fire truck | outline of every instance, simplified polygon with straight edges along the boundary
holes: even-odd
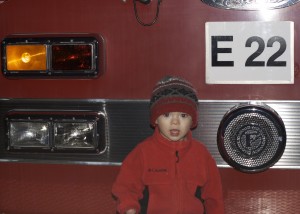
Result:
[[[194,85],[199,95],[199,122],[192,135],[205,144],[217,163],[222,181],[226,214],[261,214],[298,213],[300,209],[300,119],[299,40],[300,24],[298,0],[109,0],[1,0],[0,5],[0,39],[1,43],[0,66],[0,214],[107,214],[116,213],[116,203],[111,194],[111,187],[127,154],[140,142],[154,132],[149,123],[149,99],[155,83],[164,76],[171,75],[183,77]]]

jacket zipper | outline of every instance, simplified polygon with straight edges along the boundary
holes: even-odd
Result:
[[[175,154],[176,158],[176,163],[180,162],[179,161],[179,152],[176,150]]]
[[[178,175],[178,164],[180,160],[179,153],[176,149],[175,156],[176,156],[175,167],[175,171],[176,181],[177,197],[177,204],[176,202],[178,208],[177,213],[180,214],[181,212],[181,190],[180,183]]]

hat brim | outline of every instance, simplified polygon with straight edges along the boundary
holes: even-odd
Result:
[[[156,125],[156,121],[158,117],[164,114],[172,112],[182,112],[188,114],[192,117],[192,124],[191,128],[195,128],[197,126],[198,120],[198,110],[197,106],[194,101],[187,99],[179,97],[179,98],[166,99],[162,99],[157,102],[151,109],[150,122],[153,127],[157,126]]]

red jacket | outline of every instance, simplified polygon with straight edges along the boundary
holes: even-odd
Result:
[[[193,138],[191,132],[188,133],[187,141],[177,142],[171,142],[166,139],[159,133],[157,128],[153,135],[138,145],[126,158],[123,163],[119,174],[113,186],[112,193],[118,200],[118,212],[122,214],[128,209],[133,208],[140,212],[141,207],[148,211],[141,213],[154,214],[204,214],[220,214],[224,214],[224,208],[221,183],[219,173],[214,160],[205,147]],[[139,201],[142,199],[147,202],[141,206]],[[148,190],[149,195],[144,197],[145,190]]]

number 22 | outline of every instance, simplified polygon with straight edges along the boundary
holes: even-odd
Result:
[[[246,47],[251,47],[252,43],[254,42],[258,43],[258,47],[256,51],[251,55],[250,55],[246,61],[245,66],[265,66],[265,62],[263,61],[253,61],[260,55],[261,55],[265,48],[265,44],[264,40],[261,37],[255,36],[248,38],[246,42]],[[269,58],[267,62],[267,66],[286,66],[286,61],[276,61],[276,59],[282,55],[285,52],[286,48],[286,42],[282,37],[276,36],[272,36],[267,42],[267,47],[273,47],[274,42],[279,42],[280,46],[280,48]]]

